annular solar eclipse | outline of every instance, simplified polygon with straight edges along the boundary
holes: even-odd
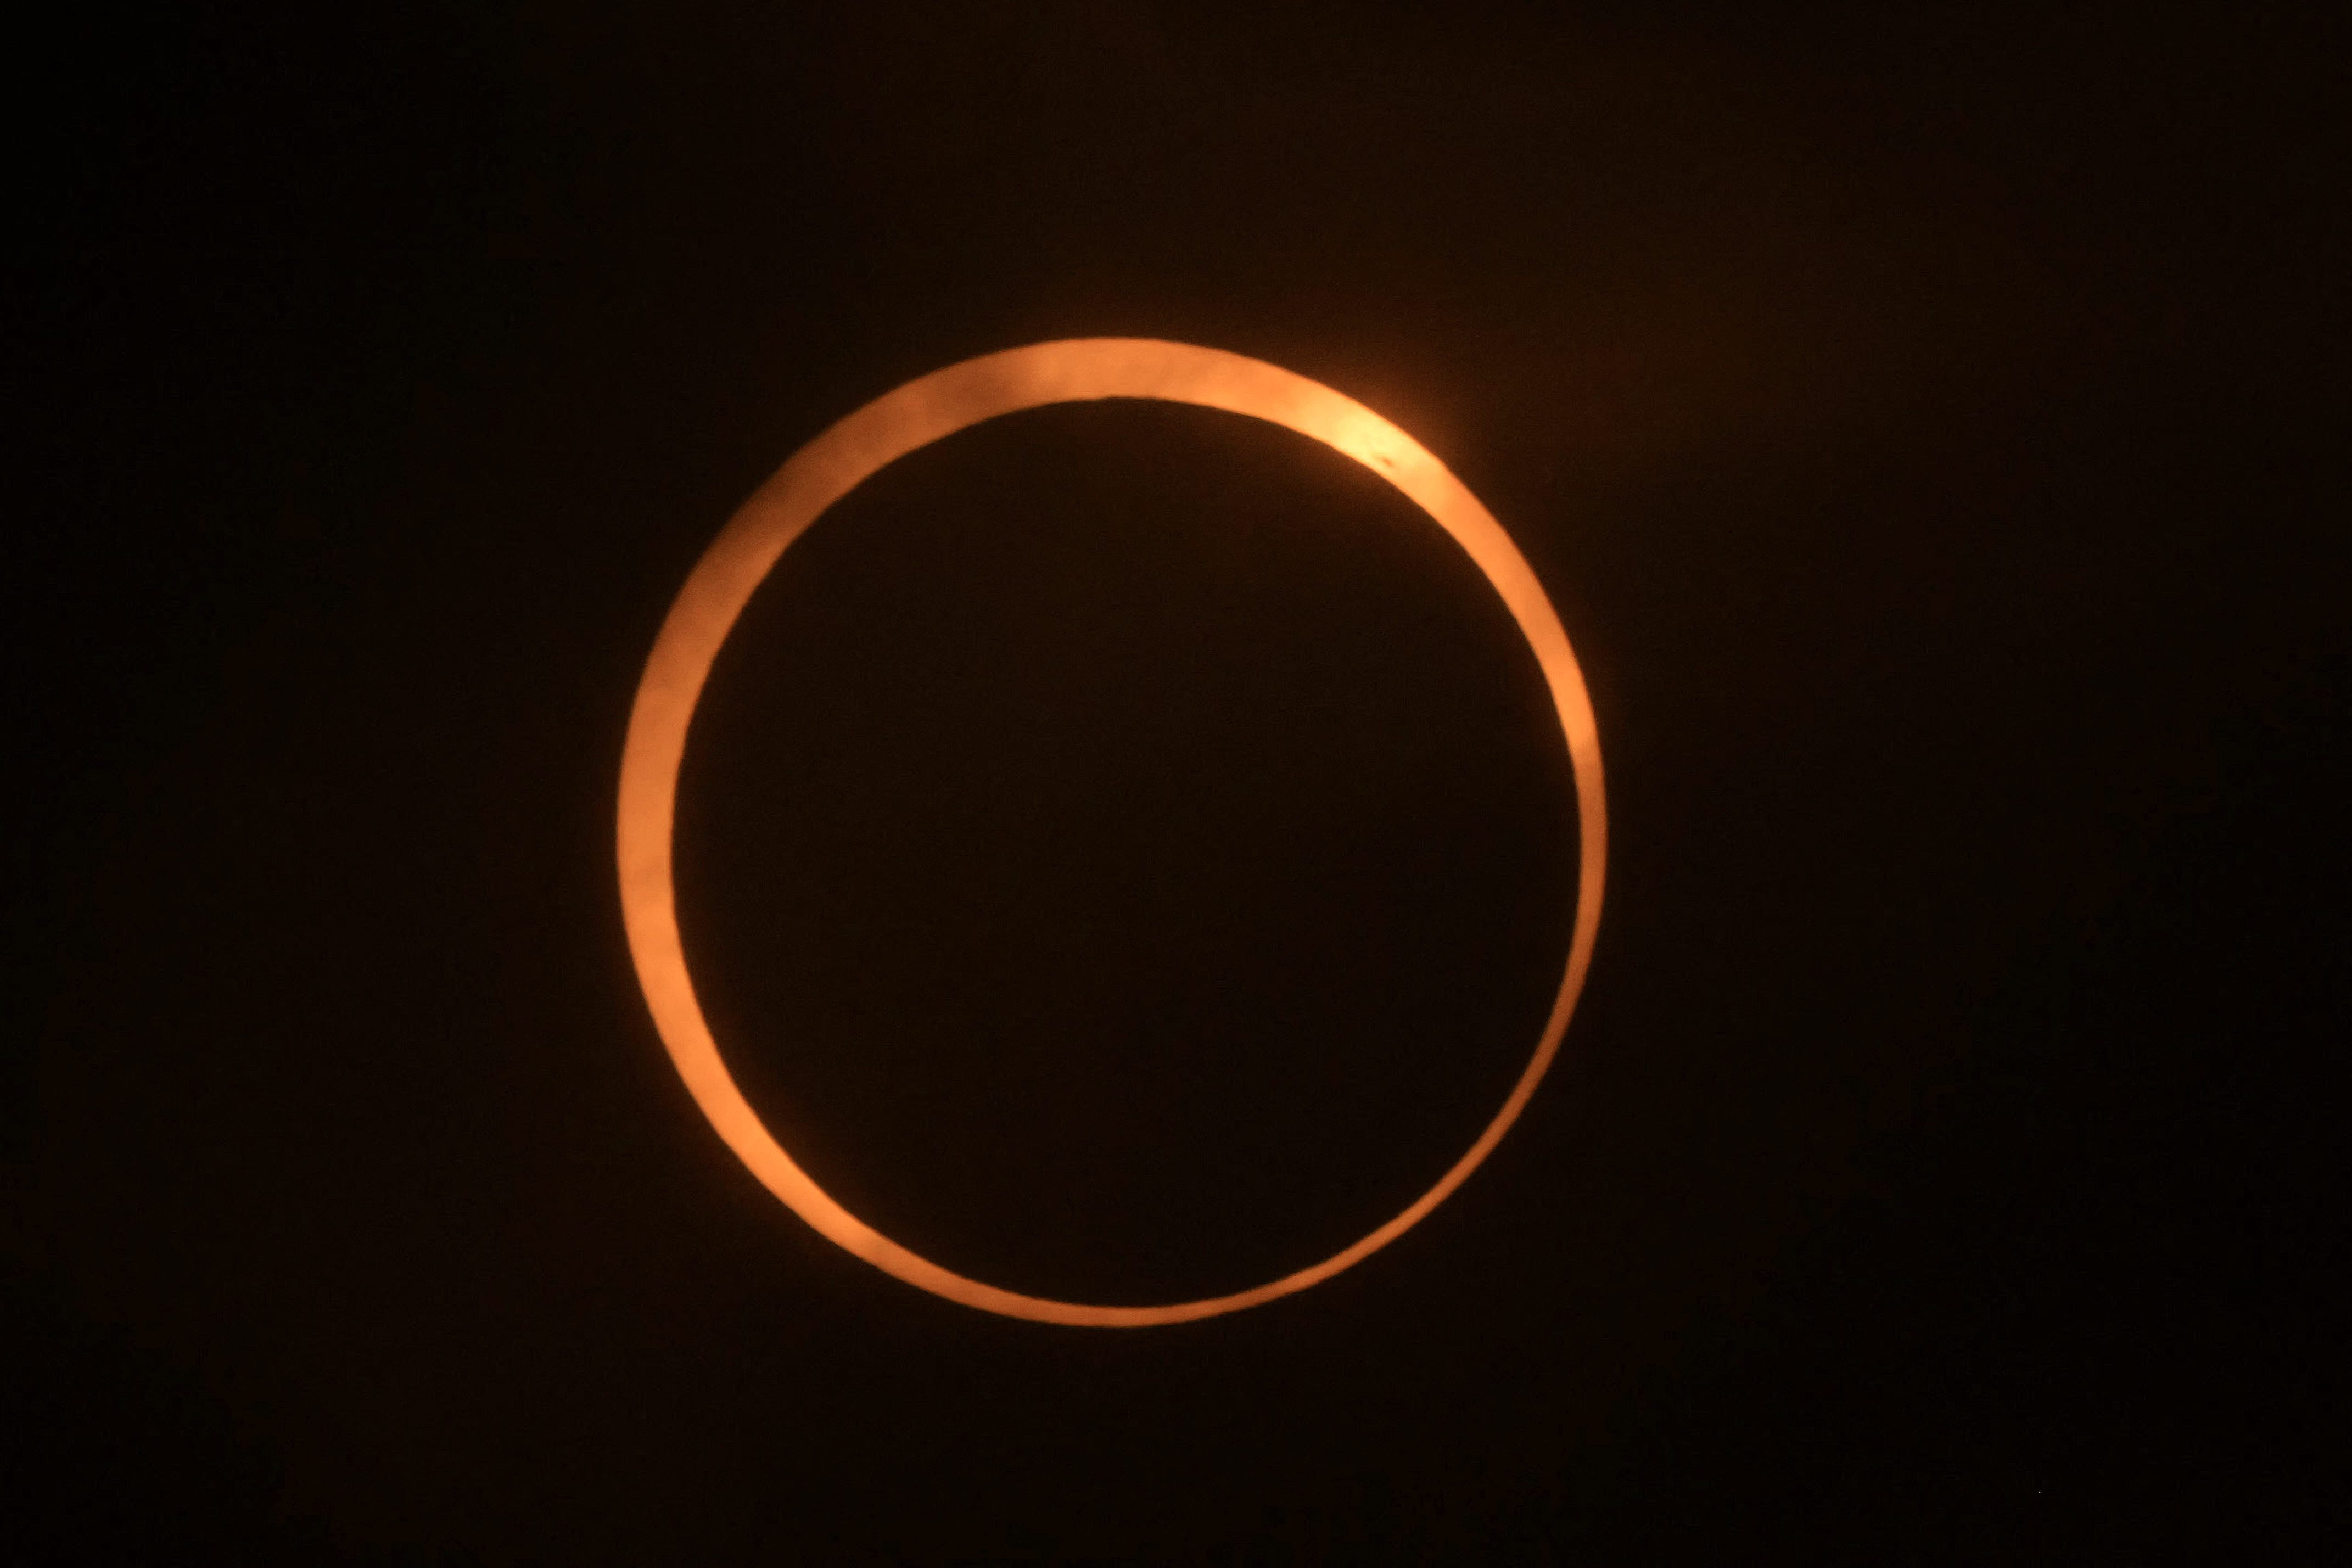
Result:
[[[1355,1264],[1421,1221],[1485,1160],[1521,1113],[1558,1052],[1591,958],[1601,901],[1606,834],[1601,762],[1591,702],[1570,642],[1543,589],[1504,529],[1446,468],[1402,429],[1342,394],[1272,364],[1210,348],[1152,340],[1087,339],[1045,342],[974,358],[911,381],[845,417],[797,451],[740,509],[694,567],[656,637],[636,693],[624,751],[617,825],[618,868],[628,944],[655,1024],[689,1091],[721,1138],[772,1194],[827,1238],[894,1277],[953,1301],[1005,1316],[1087,1327],[1141,1327],[1201,1319],[1244,1309],[1304,1289]],[[747,603],[785,550],[831,506],[893,460],[993,416],[1068,401],[1143,398],[1204,406],[1270,422],[1328,446],[1379,475],[1424,510],[1466,552],[1504,603],[1538,662],[1571,760],[1577,796],[1580,869],[1575,919],[1554,1002],[1528,1064],[1491,1122],[1436,1184],[1394,1217],[1335,1255],[1240,1293],[1155,1306],[1101,1306],[1024,1295],[958,1275],[908,1250],[852,1215],[815,1184],[770,1132],[735,1083],[698,1004],[678,927],[671,863],[675,797],[690,722],[714,660]]]

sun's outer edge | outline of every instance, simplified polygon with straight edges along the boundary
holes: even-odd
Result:
[[[1270,363],[1201,346],[1142,339],[1076,339],[1027,345],[961,362],[906,384],[842,419],[795,453],[740,510],[695,566],[661,626],[639,682],[624,749],[618,806],[618,868],[628,946],[657,1031],[695,1100],[728,1145],[773,1194],[831,1241],[897,1278],[953,1301],[1015,1318],[1087,1327],[1144,1327],[1233,1312],[1302,1290],[1350,1267],[1402,1235],[1452,1194],[1501,1142],[1556,1057],[1588,971],[1598,930],[1606,845],[1605,803],[1597,729],[1582,674],[1549,597],[1502,526],[1441,462],[1397,426],[1344,395]],[[671,861],[676,783],[693,713],[717,653],[751,595],[786,548],[830,506],[892,460],[990,417],[1058,403],[1107,398],[1152,399],[1210,407],[1272,422],[1329,446],[1380,475],[1426,511],[1468,553],[1500,596],[1539,661],[1570,756],[1578,797],[1580,859],[1576,916],[1562,980],[1535,1052],[1496,1116],[1439,1181],[1395,1217],[1329,1258],[1248,1290],[1160,1307],[1103,1307],[1024,1295],[956,1275],[900,1246],[848,1213],[808,1176],[767,1131],[728,1072],[693,991],[677,921]]]

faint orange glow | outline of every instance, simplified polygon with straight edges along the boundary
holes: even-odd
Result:
[[[1508,536],[1481,503],[1433,456],[1397,426],[1338,392],[1268,363],[1202,347],[1149,340],[1093,339],[1047,342],[975,358],[912,381],[847,416],[803,447],[740,510],[691,572],[659,632],[638,688],[625,748],[618,813],[618,863],[628,941],[655,1023],[688,1089],[722,1139],[772,1193],[826,1237],[889,1274],[954,1301],[1006,1316],[1082,1326],[1134,1327],[1184,1321],[1241,1310],[1307,1288],[1351,1266],[1403,1233],[1447,1197],[1494,1149],[1525,1107],[1557,1052],[1589,965],[1598,924],[1604,870],[1605,810],[1597,730],[1580,671],[1551,604]],[[1154,399],[1216,408],[1272,422],[1326,444],[1370,468],[1418,504],[1465,550],[1504,601],[1538,659],[1574,765],[1580,830],[1580,877],[1576,918],[1559,989],[1530,1061],[1491,1123],[1439,1182],[1399,1215],[1334,1257],[1238,1294],[1153,1307],[1097,1306],[1026,1296],[959,1276],[906,1249],[849,1214],[803,1171],[759,1120],[728,1071],[697,1000],[677,924],[671,859],[675,790],[690,721],[714,658],[748,600],[784,550],[830,506],[893,459],[995,416],[1064,402],[1116,397]]]

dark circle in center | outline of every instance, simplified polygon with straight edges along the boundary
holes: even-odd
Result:
[[[1103,1304],[1159,1304],[1245,1289],[1327,1258],[1396,1215],[1467,1152],[1528,1064],[1559,984],[1574,910],[1576,808],[1570,767],[1536,660],[1492,587],[1431,518],[1362,466],[1276,425],[1180,405],[1116,400],[1058,405],[992,419],[896,461],[818,520],[755,594],[716,663],[694,720],[678,789],[675,877],[686,950],[707,1018],[747,1099],[793,1158],[854,1215],[943,1268],[1024,1293]]]

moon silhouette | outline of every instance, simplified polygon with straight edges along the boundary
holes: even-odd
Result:
[[[1302,1290],[1359,1262],[1422,1220],[1486,1159],[1521,1113],[1557,1054],[1589,967],[1598,926],[1604,875],[1605,805],[1598,734],[1582,674],[1553,606],[1507,532],[1444,465],[1393,424],[1336,391],[1269,363],[1204,347],[1153,340],[1087,339],[1045,342],[971,359],[909,382],[845,417],[797,451],[740,510],[691,571],[656,638],[636,693],[623,754],[617,826],[618,870],[628,942],[653,1021],[687,1087],[720,1137],[770,1191],[830,1241],[906,1282],[971,1308],[1027,1320],[1088,1327],[1149,1327],[1229,1313]],[[1101,1306],[1024,1295],[958,1275],[907,1249],[847,1212],[796,1163],[759,1119],[730,1073],[698,1002],[677,925],[672,860],[675,795],[689,724],[716,656],[751,597],[782,554],[825,510],[894,459],[992,417],[1058,403],[1107,398],[1150,399],[1211,407],[1267,421],[1328,445],[1380,475],[1428,513],[1467,553],[1500,597],[1539,662],[1570,757],[1578,800],[1580,876],[1575,920],[1556,998],[1530,1059],[1492,1121],[1437,1183],[1390,1221],[1324,1260],[1242,1292],[1159,1306]]]

